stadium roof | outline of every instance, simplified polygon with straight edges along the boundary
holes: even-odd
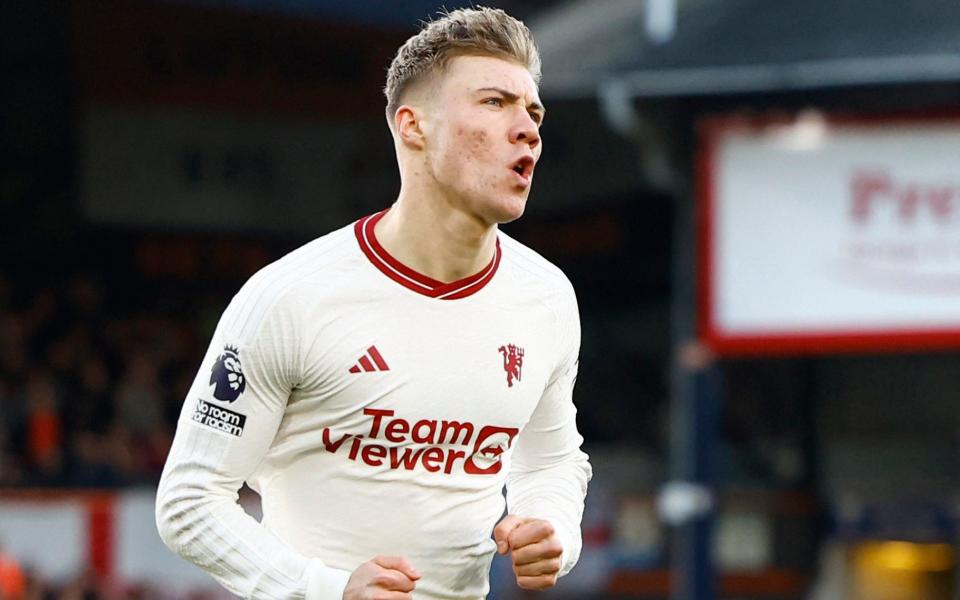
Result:
[[[543,94],[554,97],[584,97],[603,93],[604,88],[636,98],[801,90],[840,86],[960,81],[960,3],[956,0],[704,0],[605,0],[600,11],[595,1],[579,0],[541,15],[532,22],[544,54]],[[676,5],[676,12],[665,18],[663,12]]]
[[[525,18],[532,13],[552,7],[563,0],[491,0],[480,2],[472,0],[397,0],[381,1],[357,0],[161,0],[167,3],[242,11],[267,13],[338,22],[400,28],[414,30],[420,21],[435,18],[441,10],[449,10],[481,4],[503,8],[515,16]]]

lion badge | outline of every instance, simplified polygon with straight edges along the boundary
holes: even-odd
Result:
[[[237,348],[227,345],[212,367],[209,385],[215,385],[213,395],[216,399],[227,402],[233,402],[244,392],[246,384]]]

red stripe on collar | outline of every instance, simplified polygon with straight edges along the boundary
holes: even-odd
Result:
[[[354,229],[360,248],[373,265],[384,274],[407,288],[429,297],[450,300],[465,298],[479,291],[492,279],[498,269],[502,253],[499,239],[497,239],[494,256],[485,268],[477,273],[450,283],[444,283],[420,273],[403,264],[388,253],[376,239],[374,231],[376,224],[386,213],[388,209],[356,221]]]

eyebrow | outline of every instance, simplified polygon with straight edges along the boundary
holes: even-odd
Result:
[[[520,100],[520,96],[514,93],[499,87],[486,87],[475,90],[478,92],[495,92],[501,94],[508,102],[516,102]],[[532,102],[526,107],[540,113],[541,119],[546,115],[546,110],[539,102]]]

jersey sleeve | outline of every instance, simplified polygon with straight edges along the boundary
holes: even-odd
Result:
[[[184,558],[200,566],[231,592],[245,598],[340,600],[350,573],[324,565],[319,559],[302,555],[243,511],[237,500],[240,487],[262,462],[277,432],[292,388],[296,386],[302,368],[296,307],[277,290],[277,285],[257,275],[248,282],[224,312],[199,371],[185,399],[174,440],[159,484],[156,507],[157,528],[165,544]]]
[[[576,410],[572,397],[577,372],[580,341],[580,326],[576,303],[571,291],[571,301],[565,311],[559,312],[559,322],[561,356],[556,369],[529,421],[517,439],[506,484],[509,513],[524,517],[544,519],[551,522],[563,547],[560,576],[567,574],[578,561],[582,544],[580,527],[587,484],[593,474],[587,456],[581,449],[583,439],[576,426]]]

